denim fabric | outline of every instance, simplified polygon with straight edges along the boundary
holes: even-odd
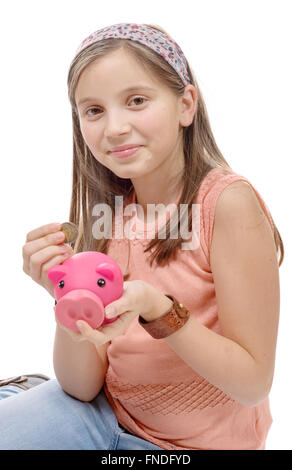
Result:
[[[0,450],[153,450],[161,448],[128,432],[119,424],[103,390],[102,389],[95,399],[90,402],[82,402],[65,393],[56,379],[51,379],[26,391],[14,386],[8,385],[0,388]]]

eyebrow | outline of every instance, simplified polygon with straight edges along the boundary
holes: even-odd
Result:
[[[138,90],[142,90],[155,91],[154,89],[148,86],[144,86],[143,85],[139,86],[132,86],[122,90],[121,94],[125,93],[126,92]],[[97,99],[93,97],[86,97],[82,99],[77,103],[78,106],[86,102],[90,101],[94,101]]]

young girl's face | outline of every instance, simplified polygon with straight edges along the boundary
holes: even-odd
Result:
[[[119,177],[132,179],[144,177],[152,172],[156,174],[156,181],[171,173],[174,175],[182,170],[184,163],[180,127],[180,111],[181,105],[175,95],[165,86],[148,73],[126,52],[119,50],[93,62],[81,73],[75,92],[75,97],[83,138],[95,158]],[[118,158],[110,152],[114,147],[135,144],[141,147],[131,156],[124,158]],[[125,90],[132,86],[133,90]]]

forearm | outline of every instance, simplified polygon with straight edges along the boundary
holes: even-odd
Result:
[[[99,392],[103,386],[108,363],[106,357],[106,350],[108,343],[99,347],[103,354],[104,360],[98,353],[95,345],[88,341],[76,342],[63,330],[57,324],[56,326],[53,359],[54,369],[56,377],[65,392],[82,401],[91,401]]]
[[[259,403],[267,396],[270,386],[265,378],[261,367],[247,351],[235,342],[225,337],[218,334],[201,324],[191,317],[183,327],[165,339],[169,346],[197,373],[231,397],[243,405],[251,407]]]

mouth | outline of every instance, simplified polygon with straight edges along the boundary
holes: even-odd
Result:
[[[118,158],[125,158],[131,156],[135,153],[137,152],[137,150],[142,146],[139,146],[130,148],[120,151],[115,151],[109,152],[110,154],[111,155]]]

